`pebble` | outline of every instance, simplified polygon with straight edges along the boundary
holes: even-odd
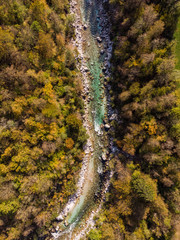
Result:
[[[84,29],[85,31],[88,27],[87,24],[84,24]]]
[[[102,155],[102,160],[105,161],[106,159],[106,154],[104,152]]]
[[[60,214],[56,219],[59,221],[63,221],[63,219],[64,219],[62,215]]]
[[[103,40],[99,37],[96,38],[99,43],[103,42],[101,41]]]
[[[105,124],[104,126],[106,129],[110,129],[111,126],[109,124]]]

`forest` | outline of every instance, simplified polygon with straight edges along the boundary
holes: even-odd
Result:
[[[83,104],[81,96],[81,85],[78,71],[75,66],[75,59],[76,51],[70,42],[74,35],[74,31],[72,26],[73,18],[69,12],[69,0],[0,0],[0,7],[0,240],[27,239],[37,239],[37,237],[46,236],[53,227],[53,223],[63,205],[67,202],[68,197],[74,192],[77,179],[83,156],[83,146],[88,138],[82,124]]]
[[[179,2],[174,0],[110,0],[110,4],[106,4],[112,23],[112,31],[111,36],[114,44],[112,62],[112,75],[110,82],[112,87],[111,96],[114,108],[118,109],[120,124],[114,122],[115,130],[114,139],[121,152],[130,154],[130,159],[124,154],[115,157],[112,168],[114,174],[109,192],[106,197],[106,201],[100,215],[96,219],[96,228],[90,231],[87,237],[90,240],[108,239],[115,240],[141,240],[172,239],[178,223],[180,210],[179,207],[179,187],[180,183],[179,172],[180,146],[179,137],[180,139],[180,116],[179,71],[179,60],[175,58],[175,52],[180,59],[180,39],[179,30],[175,34],[179,12]],[[175,40],[178,40],[176,47]]]
[[[83,104],[81,75],[76,66],[77,51],[71,41],[75,36],[73,25],[74,18],[70,13],[70,0],[0,0],[0,7],[0,240],[26,240],[47,239],[52,229],[56,226],[55,219],[71,195],[75,192],[84,153],[83,149],[88,137],[83,126],[84,102]],[[111,37],[113,44],[113,53],[111,61],[111,78],[106,79],[111,86],[111,103],[114,109],[118,110],[118,121],[112,120],[114,142],[119,150],[119,154],[112,159],[109,165],[114,174],[103,206],[99,214],[95,218],[96,227],[89,232],[85,238],[89,240],[175,240],[174,235],[179,221],[180,205],[179,189],[180,185],[179,165],[180,153],[180,22],[180,5],[178,0],[112,0],[104,2],[112,24]]]

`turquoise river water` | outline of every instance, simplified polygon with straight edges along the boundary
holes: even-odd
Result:
[[[75,26],[81,33],[82,38],[76,40],[81,41],[83,60],[79,58],[79,62],[83,61],[83,66],[79,63],[82,72],[86,72],[82,76],[86,76],[88,83],[84,83],[86,89],[84,93],[85,97],[85,105],[87,109],[88,115],[86,115],[89,129],[90,141],[92,145],[91,150],[88,155],[87,168],[80,196],[76,199],[73,207],[67,214],[60,226],[58,234],[54,235],[56,239],[76,239],[77,229],[82,227],[85,222],[87,217],[92,211],[98,207],[98,202],[97,200],[100,195],[101,189],[101,178],[103,170],[102,155],[107,147],[107,137],[101,129],[103,122],[107,114],[107,103],[104,85],[104,79],[108,76],[105,72],[105,63],[107,64],[108,54],[106,50],[108,47],[108,42],[104,30],[107,20],[105,17],[103,7],[102,0],[77,0],[73,7],[74,11],[76,20],[80,24]]]

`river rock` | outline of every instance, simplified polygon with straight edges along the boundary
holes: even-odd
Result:
[[[56,227],[56,233],[59,229],[59,226]]]
[[[84,71],[87,72],[90,70],[86,67],[84,67]]]
[[[102,160],[105,161],[106,159],[106,154],[104,152],[102,155]]]
[[[87,150],[89,149],[85,150],[85,154],[89,154],[89,150]]]
[[[56,219],[59,221],[63,221],[63,219],[64,219],[62,215],[60,214]]]
[[[103,40],[99,37],[96,38],[99,43],[103,42],[101,41]]]
[[[110,118],[109,117],[110,121],[115,120],[117,120],[117,114],[112,114]]]
[[[111,126],[109,124],[105,124],[104,126],[106,129],[110,129]]]

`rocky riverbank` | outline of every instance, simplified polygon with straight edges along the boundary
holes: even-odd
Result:
[[[109,95],[110,86],[107,81],[110,76],[110,61],[112,49],[112,43],[110,40],[110,24],[105,10],[103,6],[103,1],[99,3],[97,21],[100,29],[99,34],[96,38],[97,43],[99,50],[99,57],[103,58],[103,63],[101,66],[103,70],[103,76],[101,80],[103,83],[101,87],[106,90],[101,96],[102,100],[106,106],[106,111],[107,113],[103,123],[99,127],[97,123],[93,124],[92,119],[89,115],[96,113],[91,107],[92,96],[91,91],[92,91],[90,70],[88,64],[88,58],[85,53],[86,47],[90,47],[90,43],[88,42],[86,38],[89,25],[82,20],[80,10],[80,3],[74,0],[71,3],[71,13],[75,15],[75,20],[74,24],[75,32],[76,37],[73,43],[76,47],[78,51],[77,61],[77,65],[82,75],[83,91],[82,95],[84,100],[85,109],[84,120],[84,126],[89,136],[87,143],[84,150],[85,154],[82,164],[82,168],[80,172],[80,176],[77,185],[77,192],[71,197],[63,210],[56,219],[59,221],[63,221],[65,226],[69,225],[66,218],[71,212],[75,207],[84,189],[84,186],[89,173],[88,169],[89,165],[89,160],[93,157],[94,149],[94,128],[99,140],[98,139],[99,148],[103,148],[106,146],[103,146],[104,137],[105,135],[107,139],[107,133],[111,127],[110,122],[111,121],[116,119],[116,114],[111,107],[110,100],[110,93]],[[79,233],[74,235],[72,238],[77,240],[86,234],[95,224],[93,219],[95,215],[99,212],[103,203],[105,195],[108,189],[110,180],[112,173],[108,172],[108,176],[102,186],[101,191],[98,207],[93,211],[92,211],[83,227]],[[53,237],[57,239],[64,234],[71,232],[75,224],[74,223],[66,229],[62,233],[59,227],[56,228],[56,232],[52,233]],[[105,148],[100,157],[101,162],[107,163],[105,169],[107,169],[108,161],[110,157],[110,151]],[[99,174],[103,175],[103,169],[99,165],[97,170]],[[114,150],[113,139],[109,144],[112,150]],[[91,66],[95,63],[91,62]]]
[[[78,55],[76,59],[77,61],[77,66],[79,69],[82,75],[83,90],[82,96],[84,96],[84,109],[83,124],[89,137],[87,141],[87,143],[84,149],[85,156],[84,157],[82,163],[82,167],[79,176],[79,180],[77,184],[77,190],[75,194],[71,197],[63,210],[59,215],[57,218],[58,221],[63,221],[67,216],[69,212],[71,212],[75,205],[77,200],[81,194],[86,176],[87,172],[88,161],[92,154],[94,150],[92,140],[93,139],[92,132],[90,131],[93,127],[91,122],[89,120],[89,112],[90,110],[88,105],[89,99],[89,90],[90,88],[88,78],[88,74],[87,72],[89,71],[86,65],[86,61],[83,52],[83,43],[84,39],[82,34],[83,28],[86,29],[86,27],[82,25],[81,19],[79,14],[79,10],[77,6],[77,2],[73,0],[72,2],[71,0],[71,7],[70,9],[71,13],[75,15],[75,21],[73,25],[75,29],[75,33],[76,37],[74,42],[73,40],[73,45],[76,46],[76,47],[78,51]],[[58,238],[59,236],[59,227],[57,227],[56,230],[58,232],[52,234],[54,238]]]

